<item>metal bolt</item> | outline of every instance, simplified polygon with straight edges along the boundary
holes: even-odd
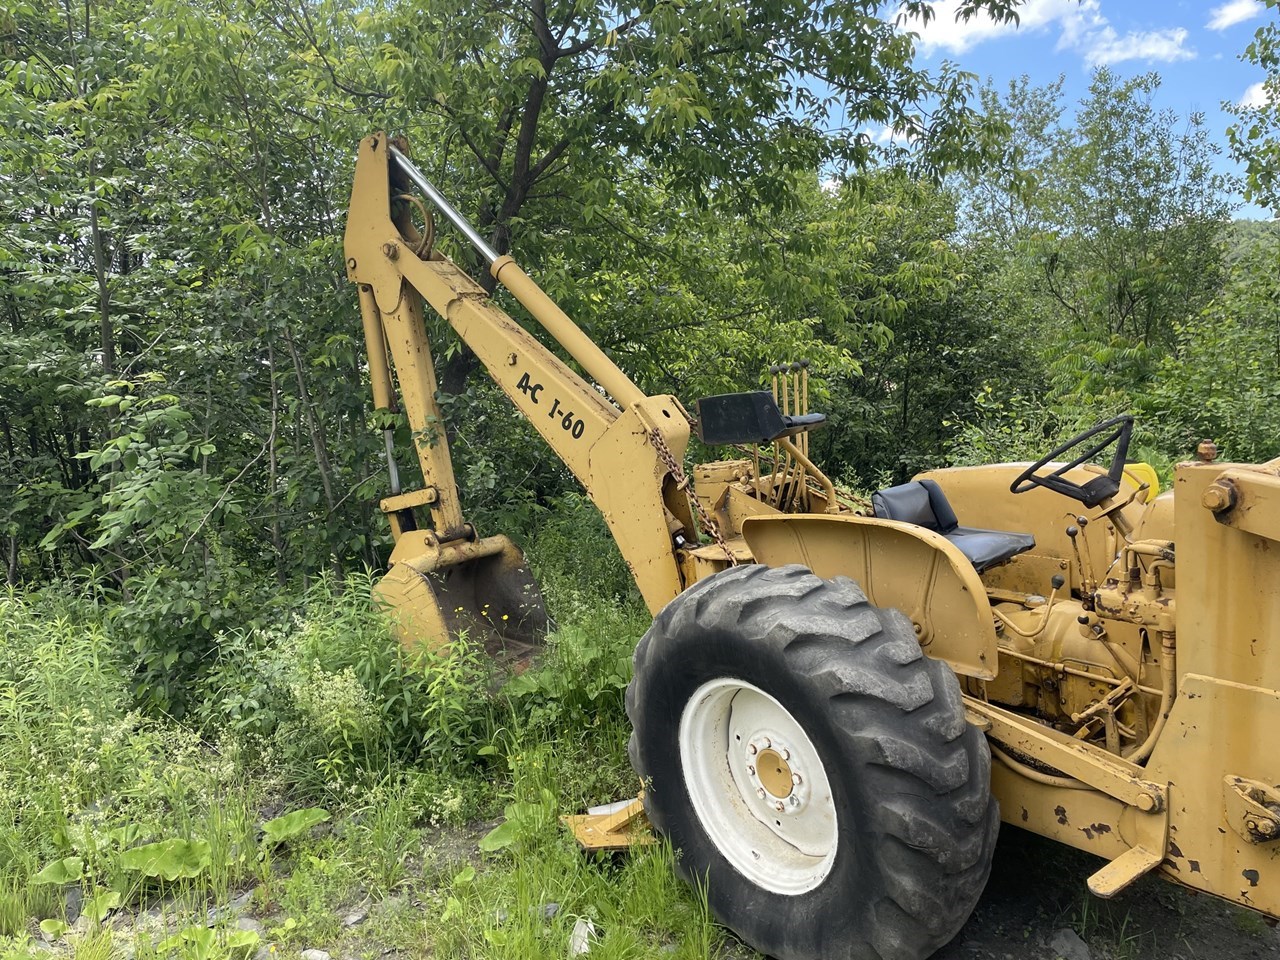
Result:
[[[760,799],[764,799],[766,795],[766,791],[762,787],[757,789],[757,795]]]
[[[779,801],[774,804],[776,812],[782,812],[785,810],[785,806],[783,802]]]
[[[1202,495],[1202,505],[1214,513],[1227,511],[1236,504],[1236,495],[1234,485],[1229,481],[1218,480],[1206,487]]]
[[[769,748],[772,746],[770,738],[764,737],[762,742],[763,748]]]
[[[798,796],[792,795],[790,799],[791,806],[796,807],[800,806],[800,800]]]
[[[792,777],[792,783],[795,785],[800,785],[802,782],[802,778],[800,774],[794,773]]]
[[[1156,807],[1156,798],[1149,793],[1143,792],[1137,796],[1136,801],[1138,808],[1145,812],[1153,811]]]
[[[1248,819],[1246,822],[1246,826],[1249,831],[1254,832],[1259,832],[1259,826],[1257,821],[1253,819]]]
[[[397,259],[398,255],[398,246],[394,243],[388,242],[383,244],[382,251],[387,258],[391,260]]]
[[[789,750],[781,749],[780,756],[783,761],[789,761],[791,757]]]
[[[748,764],[747,768],[748,774],[754,776],[756,773],[756,769],[754,765]]]

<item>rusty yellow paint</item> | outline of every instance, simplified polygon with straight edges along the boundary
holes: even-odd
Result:
[[[771,566],[800,562],[822,577],[847,576],[862,585],[870,600],[880,606],[900,608],[910,619],[920,642],[929,655],[947,662],[961,675],[991,680],[996,675],[997,645],[990,605],[981,581],[971,564],[956,547],[939,534],[911,524],[860,516],[781,515],[749,517],[743,521],[743,536],[756,559]]]
[[[422,644],[437,650],[463,633],[485,648],[497,661],[526,661],[546,630],[547,622],[541,596],[519,549],[506,536],[498,535],[480,539],[441,542],[431,531],[408,531],[401,534],[392,553],[387,573],[375,587],[375,596],[391,615],[394,633],[407,648]]]
[[[679,463],[690,439],[687,415],[674,396],[645,397],[507,257],[494,264],[494,272],[609,395],[603,394],[493,303],[485,289],[439,252],[418,251],[416,231],[411,237],[392,216],[392,187],[385,136],[377,133],[360,144],[345,239],[347,274],[359,288],[375,401],[381,407],[392,406],[392,368],[403,408],[418,439],[416,451],[425,482],[420,504],[430,508],[431,532],[441,544],[475,537],[463,519],[436,394],[435,374],[422,313],[424,302],[446,320],[480,360],[494,380],[587,489],[607,521],[649,607],[656,613],[683,587],[674,538],[679,531],[696,540],[690,497],[665,468],[650,437],[658,436]],[[450,626],[450,611],[430,611],[449,552],[435,554],[417,537],[408,542],[421,550],[413,555],[399,545],[412,528],[404,529],[400,516],[418,504],[411,494],[388,498],[397,549],[380,595],[399,609],[402,637],[420,629],[434,639]],[[489,564],[491,574],[510,569]],[[524,581],[508,585],[526,593]]]
[[[1183,674],[1168,724],[1147,765],[1149,776],[1167,777],[1171,784],[1171,839],[1162,870],[1177,882],[1274,915],[1280,914],[1280,839],[1250,834],[1243,814],[1247,807],[1236,788],[1241,780],[1276,788],[1280,783],[1280,754],[1272,740],[1280,726],[1280,691],[1197,674]],[[1224,644],[1236,639],[1224,634],[1217,641]]]

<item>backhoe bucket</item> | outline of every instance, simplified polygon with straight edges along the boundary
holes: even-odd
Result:
[[[549,625],[540,590],[530,574],[521,551],[507,536],[497,535],[477,540],[439,543],[429,531],[413,531],[402,534],[392,554],[390,569],[375,588],[375,594],[393,618],[393,632],[408,650],[423,644],[435,650],[464,635],[502,665],[518,672],[526,667],[541,647]]]

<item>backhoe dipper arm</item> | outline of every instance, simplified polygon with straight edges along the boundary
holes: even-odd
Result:
[[[677,536],[697,541],[689,496],[662,464],[655,437],[681,461],[689,439],[688,418],[674,396],[646,396],[507,255],[499,257],[381,132],[361,141],[345,237],[347,276],[358,285],[375,401],[379,407],[392,407],[391,369],[399,383],[402,404],[414,433],[425,490],[384,500],[397,539],[408,523],[408,507],[429,505],[435,534],[442,542],[474,536],[463,521],[436,393],[435,374],[421,309],[424,299],[474,352],[492,377],[578,479],[603,514],[649,608],[655,613],[681,591]],[[615,402],[616,406],[491,301],[485,291],[450,259],[427,248],[408,221],[393,220],[393,176],[396,183],[413,182],[490,263],[491,272]]]

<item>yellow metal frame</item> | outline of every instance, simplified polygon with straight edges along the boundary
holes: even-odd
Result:
[[[680,467],[689,441],[689,419],[674,396],[645,396],[509,257],[497,257],[491,270],[582,373],[495,305],[479,285],[394,216],[388,141],[379,133],[361,142],[346,237],[347,274],[358,286],[376,405],[395,409],[395,379],[414,434],[425,486],[383,500],[397,543],[382,590],[398,606],[432,608],[425,575],[445,567],[484,562],[504,570],[520,565],[519,552],[502,537],[477,539],[462,515],[438,403],[423,305],[442,316],[585,488],[601,510],[649,608],[655,613],[692,582],[736,560],[804,564],[821,576],[847,575],[859,581],[875,603],[904,610],[928,653],[951,664],[963,678],[969,720],[984,729],[993,749],[992,787],[1007,821],[1104,857],[1109,862],[1089,880],[1096,895],[1111,896],[1148,871],[1159,870],[1178,882],[1280,916],[1280,756],[1269,740],[1280,727],[1280,459],[1264,465],[1188,463],[1177,468],[1172,505],[1141,468],[1127,472],[1126,494],[1085,514],[1045,489],[1012,499],[1007,485],[1020,464],[932,472],[958,513],[974,525],[1034,533],[1037,551],[979,575],[946,538],[912,525],[852,516],[807,457],[805,440],[775,449],[773,477],[760,477],[760,456],[697,468],[699,507],[717,519],[725,542],[699,547],[691,495]],[[1098,688],[1068,714],[1111,722],[1126,697],[1146,698],[1136,729],[1150,737],[1126,756],[988,700],[988,690],[1015,691],[1037,670]],[[638,800],[619,810],[569,820],[581,842],[595,850],[627,846],[642,808]],[[1143,657],[1126,687],[1081,661],[1077,651],[1112,629],[1115,645],[1136,644]],[[1053,633],[1052,657],[1002,645],[997,630]],[[1037,593],[1049,582],[1084,599],[1055,608]],[[796,388],[781,391],[803,406],[807,373],[801,369]],[[411,511],[426,508],[432,529],[416,530]],[[1173,587],[1173,544],[1184,559]],[[830,513],[797,513],[807,502]],[[458,625],[441,621],[428,629],[446,632]],[[790,491],[771,501],[764,488]],[[798,487],[809,476],[822,488]]]

